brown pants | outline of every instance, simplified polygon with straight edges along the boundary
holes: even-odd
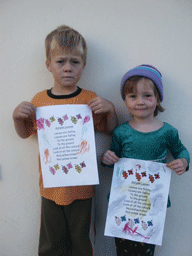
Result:
[[[44,198],[42,198],[41,226],[40,232],[39,251],[39,256],[92,256],[93,254],[92,246],[90,241],[89,236],[91,217],[92,199],[82,200],[77,200],[70,204],[71,205],[61,206],[56,204],[52,201]]]
[[[117,256],[152,256],[154,255],[155,245],[149,244],[144,243],[136,242],[129,240],[117,238],[115,238],[116,248]]]

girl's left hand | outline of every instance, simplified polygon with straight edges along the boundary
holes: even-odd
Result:
[[[180,159],[177,159],[172,161],[166,165],[169,168],[176,172],[177,175],[181,175],[185,172],[187,167],[188,167],[188,161],[184,158]]]

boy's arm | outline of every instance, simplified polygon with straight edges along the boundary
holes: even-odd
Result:
[[[113,103],[106,99],[101,97],[96,97],[92,99],[91,100],[88,104],[88,105],[94,113],[95,114],[107,113],[106,114],[107,124],[106,128],[106,132],[108,133],[112,133],[112,132],[116,127],[118,123],[117,118],[116,112]]]
[[[33,123],[32,118],[35,112],[35,107],[32,103],[24,101],[25,102],[23,102],[17,106],[13,112],[13,117],[15,128],[16,131],[19,136],[24,139],[24,138],[28,138],[33,132]]]

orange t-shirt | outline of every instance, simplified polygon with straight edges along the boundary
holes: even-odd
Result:
[[[94,196],[94,186],[91,185],[87,186],[77,186],[67,187],[45,188],[43,186],[43,182],[40,161],[39,157],[39,167],[40,177],[39,181],[40,189],[41,196],[45,198],[53,201],[59,205],[66,205],[71,204],[74,200],[81,199],[86,199],[90,198]],[[57,96],[52,94],[50,90],[45,90],[36,94],[32,100],[33,105],[36,107],[56,105],[69,104],[86,104],[93,98],[97,96],[94,92],[82,89],[78,87],[77,91],[75,93],[68,95],[61,95]],[[100,131],[105,131],[106,123],[106,117],[104,114],[96,115],[93,114],[94,126],[95,130]],[[34,132],[36,132],[36,125],[34,125]]]

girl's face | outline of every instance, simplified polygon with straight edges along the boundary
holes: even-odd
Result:
[[[155,95],[154,90],[154,86],[155,86],[152,81],[146,78],[142,78],[142,79],[138,81],[132,93],[130,93],[126,94],[125,99],[125,103],[130,113],[133,117],[134,118],[145,120],[151,120],[151,118],[154,118],[154,112],[156,108],[156,107],[161,102],[158,102],[157,98]]]

